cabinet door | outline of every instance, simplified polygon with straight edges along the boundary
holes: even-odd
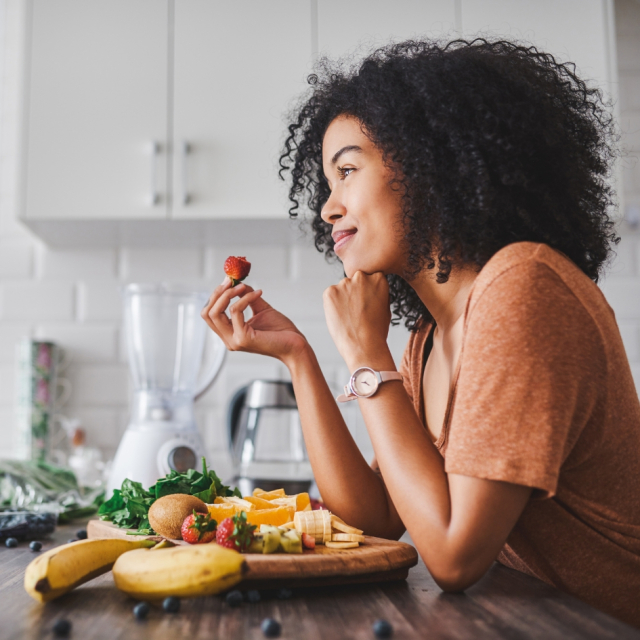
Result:
[[[25,214],[28,219],[100,219],[166,217],[168,22],[168,0],[33,0],[30,7],[30,69],[27,75],[28,117],[27,121]]]
[[[278,177],[278,156],[287,131],[285,114],[300,93],[307,87],[306,79],[311,67],[311,13],[309,0],[245,0],[238,2],[215,0],[181,0],[175,5],[174,56],[174,148],[172,214],[174,218],[246,218],[287,217],[286,185]]]
[[[532,43],[544,51],[554,54],[562,61],[570,61],[576,64],[578,73],[586,79],[594,81],[611,94],[615,71],[612,67],[615,43],[610,41],[610,0],[537,0],[533,2],[526,0],[462,0],[462,23],[464,35],[469,38],[479,34],[491,37],[503,37],[522,40]]]
[[[447,34],[455,38],[455,0],[357,0],[318,0],[318,40],[319,54],[334,58],[352,53],[365,54],[373,47],[385,44],[391,40],[399,41],[413,37],[442,37]]]

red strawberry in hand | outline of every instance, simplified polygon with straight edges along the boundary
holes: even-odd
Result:
[[[245,257],[241,257],[229,256],[224,263],[224,272],[232,280],[232,286],[236,286],[238,284],[248,276],[251,268],[251,263],[247,261]]]
[[[242,552],[246,551],[252,543],[256,526],[247,523],[246,511],[240,511],[230,518],[224,519],[217,528],[216,535],[216,542],[220,545],[227,548]]]
[[[182,539],[190,544],[196,544],[209,543],[215,539],[217,522],[211,519],[210,514],[199,514],[194,510],[192,515],[189,515],[184,521],[181,528]]]

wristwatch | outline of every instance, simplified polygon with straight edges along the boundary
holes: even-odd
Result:
[[[359,398],[367,398],[373,396],[377,391],[381,383],[394,380],[402,381],[403,377],[398,371],[376,371],[368,367],[360,367],[353,372],[348,383],[344,388],[344,393],[337,397],[337,402],[345,402]]]

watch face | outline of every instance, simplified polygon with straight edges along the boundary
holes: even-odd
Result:
[[[353,373],[352,387],[355,393],[359,396],[365,396],[365,397],[373,395],[376,391],[378,387],[378,381],[374,372],[370,369],[362,368]]]

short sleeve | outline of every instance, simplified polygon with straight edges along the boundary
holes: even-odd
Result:
[[[596,325],[584,306],[556,272],[544,263],[531,260],[517,265],[496,277],[469,306],[459,370],[446,445],[445,468],[447,472],[523,485],[541,490],[537,497],[550,497],[555,494],[561,468],[592,413],[606,364],[602,342]]]

